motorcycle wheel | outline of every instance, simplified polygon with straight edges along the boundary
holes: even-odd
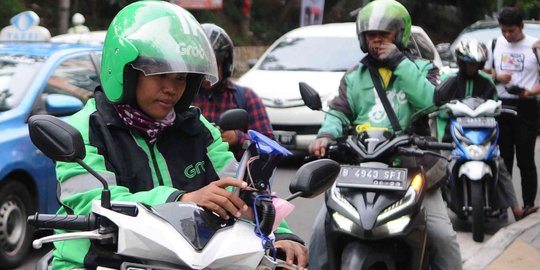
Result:
[[[342,253],[341,262],[341,270],[395,270],[395,262],[393,256],[387,252],[383,251],[378,248],[373,249],[373,248],[358,242],[352,242],[346,245]]]
[[[477,242],[482,242],[484,238],[484,199],[482,185],[482,181],[471,181],[471,192],[472,214],[472,228],[473,240]]]

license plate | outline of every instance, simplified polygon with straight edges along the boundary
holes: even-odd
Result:
[[[276,141],[285,146],[291,146],[295,144],[295,142],[296,132],[288,131],[274,131],[273,134],[275,138]]]
[[[398,190],[404,190],[406,187],[407,169],[401,168],[373,168],[356,166],[342,165],[340,173],[337,178],[336,183],[336,187],[359,188],[379,189]]]
[[[494,118],[490,117],[477,117],[473,118],[469,117],[461,117],[463,118],[458,118],[457,121],[463,128],[491,128],[496,126],[496,121]]]

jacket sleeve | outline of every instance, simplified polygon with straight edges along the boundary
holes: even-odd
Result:
[[[433,100],[435,105],[440,106],[454,99],[454,95],[456,90],[453,86],[454,85],[453,83],[456,78],[456,76],[451,76],[445,79],[436,87]]]
[[[229,151],[229,145],[221,139],[221,133],[218,129],[208,122],[209,121],[200,114],[200,120],[209,131],[212,137],[207,147],[207,154],[215,171],[220,179],[227,177],[236,177],[236,169],[238,165],[233,153]]]
[[[350,105],[348,101],[347,90],[347,73],[341,78],[338,94],[330,103],[330,108],[329,112],[325,114],[325,117],[321,127],[318,133],[318,137],[325,137],[333,139],[343,136],[343,127],[351,124],[351,119],[353,119],[353,114]]]
[[[440,82],[438,68],[431,63],[424,60],[411,61],[410,59],[406,58],[397,67],[394,72],[398,84],[407,96],[407,98],[415,110],[419,110],[433,106],[433,97],[435,86]]]

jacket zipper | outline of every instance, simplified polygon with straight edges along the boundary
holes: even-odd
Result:
[[[164,186],[164,184],[162,176],[159,168],[157,162],[154,150],[155,143],[153,144],[146,142],[146,143],[149,148],[151,154],[152,162],[153,165],[156,173],[157,179],[158,177],[158,182],[160,186]]]

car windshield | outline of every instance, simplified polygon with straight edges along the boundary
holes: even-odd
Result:
[[[484,28],[467,31],[467,30],[460,34],[453,43],[451,48],[453,52],[453,50],[461,40],[466,39],[475,39],[487,45],[488,47],[491,42],[491,40],[502,35],[500,28],[499,29],[498,25],[491,28]],[[540,38],[540,24],[536,25],[537,24],[525,24],[524,29],[524,33],[528,35],[536,38]]]
[[[337,37],[333,38],[323,37],[311,37],[305,38],[296,37],[294,38],[287,38],[283,40],[269,52],[260,64],[259,69],[263,70],[292,71],[327,71],[344,72],[349,68],[359,63],[363,55],[360,49],[356,38],[344,37],[341,38]]]
[[[23,56],[0,55],[0,111],[6,111],[15,107],[20,103],[28,89],[29,83],[33,81],[33,78],[42,65],[42,59]]]

